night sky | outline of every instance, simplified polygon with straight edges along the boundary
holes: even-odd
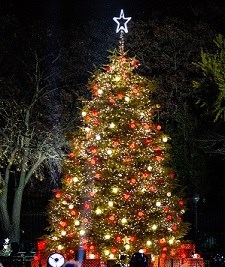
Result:
[[[64,25],[68,25],[85,24],[89,21],[94,19],[98,20],[105,19],[112,19],[113,17],[118,15],[121,8],[125,9],[125,15],[131,16],[134,21],[142,19],[145,20],[149,18],[153,12],[157,12],[163,16],[173,16],[187,20],[201,20],[206,21],[220,31],[224,31],[225,19],[225,1],[221,0],[168,0],[170,1],[162,0],[3,0],[1,3],[1,7],[0,14],[3,15],[7,14],[15,16],[28,24],[33,20],[38,19],[43,20],[48,24],[54,24],[59,26]]]

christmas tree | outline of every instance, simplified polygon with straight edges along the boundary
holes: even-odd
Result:
[[[62,182],[62,189],[55,192],[55,196],[51,201],[49,207],[49,219],[51,233],[45,237],[47,245],[47,251],[57,251],[62,253],[67,257],[73,257],[77,250],[84,249],[88,258],[117,259],[123,253],[130,255],[142,248],[147,253],[158,255],[174,255],[174,247],[180,245],[180,239],[186,234],[187,224],[183,222],[181,216],[185,211],[185,204],[181,197],[176,194],[176,176],[170,166],[170,157],[168,153],[168,136],[163,132],[162,127],[156,120],[155,116],[160,108],[159,104],[153,102],[151,96],[157,87],[155,83],[140,75],[135,71],[139,64],[135,58],[131,58],[124,52],[123,35],[126,30],[126,24],[129,20],[123,17],[125,22],[124,26],[118,26],[122,33],[120,40],[120,49],[111,54],[108,65],[94,73],[89,82],[89,87],[92,93],[92,100],[85,100],[81,111],[82,125],[73,136],[71,144],[72,151],[69,155],[64,165],[65,176]]]

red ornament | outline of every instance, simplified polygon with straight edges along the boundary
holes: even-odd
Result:
[[[170,173],[169,176],[170,178],[174,178],[175,176],[175,174],[174,173]]]
[[[114,247],[110,247],[112,248],[110,249],[112,253],[116,253],[117,251],[118,250]]]
[[[72,216],[76,216],[77,215],[77,211],[73,209],[70,211],[70,213]]]
[[[145,130],[149,130],[150,129],[150,125],[146,123],[144,123],[143,126]]]
[[[131,185],[135,185],[136,183],[136,179],[135,178],[131,178],[129,182]]]
[[[160,244],[163,245],[166,243],[166,242],[165,238],[161,238],[159,241]]]
[[[144,176],[142,177],[146,179],[150,174],[148,173],[150,172],[145,171],[146,172],[143,172],[142,176]]]
[[[176,231],[177,229],[177,225],[173,225],[172,228],[173,231]]]
[[[115,102],[115,98],[114,100],[111,96],[108,100],[109,104],[113,105],[114,103],[115,105],[116,100]]]
[[[133,129],[136,127],[135,122],[133,120],[130,124],[130,128]]]
[[[121,241],[122,243],[122,237],[119,235],[118,234],[115,238],[116,242],[120,243]]]
[[[37,247],[38,251],[41,251],[45,249],[46,247],[46,242],[42,240],[41,240],[37,242]]]
[[[60,198],[62,196],[61,192],[56,192],[55,196],[56,198]]]
[[[118,140],[113,140],[113,147],[118,147],[120,145],[120,141]]]
[[[96,172],[95,175],[96,180],[97,179],[101,179],[102,177],[101,178],[101,173],[100,172]]]
[[[72,151],[69,155],[70,158],[73,158],[75,155]]]
[[[91,206],[89,202],[85,202],[84,205],[85,210],[86,209],[90,209]]]
[[[167,218],[167,220],[171,221],[172,219],[172,217],[169,213],[166,218]]]
[[[150,138],[147,138],[145,141],[145,143],[146,145],[150,145],[152,141]]]
[[[108,218],[109,220],[109,221],[113,222],[117,219],[116,218],[114,214],[110,214]]]
[[[124,57],[123,57],[119,60],[123,63],[124,63],[128,60]]]
[[[137,86],[135,87],[134,87],[132,91],[134,94],[138,94],[139,92],[139,87]]]
[[[71,201],[72,198],[71,195],[66,194],[68,195],[65,196],[67,201]]]
[[[125,193],[123,196],[123,197],[125,200],[129,200],[131,196],[129,193]]]
[[[162,126],[161,128],[161,125],[157,125],[156,128],[157,130],[161,130]]]
[[[96,110],[92,110],[91,112],[93,116],[96,116],[100,113]]]
[[[100,125],[100,121],[97,119],[93,120],[94,127],[95,126],[99,126]]]
[[[149,191],[155,193],[157,191],[155,187],[153,186],[149,186],[148,189]]]
[[[137,214],[139,218],[143,218],[144,216],[144,212],[142,211],[138,211],[138,214]]]
[[[108,66],[105,68],[107,72],[111,70],[112,69]]]
[[[165,212],[168,212],[169,211],[169,207],[167,206],[165,206],[164,209]]]
[[[139,67],[137,66],[139,65],[137,60],[135,58],[133,61],[132,59],[131,66],[135,68],[135,67]]]
[[[184,205],[184,201],[182,200],[181,200],[178,202],[179,206],[183,206]]]
[[[93,165],[97,164],[99,159],[97,156],[95,156],[91,158],[90,157],[89,162],[92,166]]]
[[[98,151],[98,147],[94,146],[90,146],[89,149],[91,153],[96,154]]]
[[[70,251],[69,249],[69,252],[72,256],[75,252],[75,251],[71,249]]]
[[[63,220],[64,221],[60,221],[60,224],[63,228],[67,226],[67,221]]]
[[[134,237],[136,236],[130,236],[130,238],[129,238],[131,242],[134,242],[136,238]]]
[[[123,161],[123,162],[128,164],[132,162],[132,158],[128,156],[126,156]]]
[[[117,98],[121,100],[122,98],[123,100],[124,96],[122,93],[118,93],[117,96]]]
[[[129,147],[131,150],[134,150],[137,146],[134,142],[130,144]]]
[[[85,223],[86,223],[90,220],[87,218],[83,218],[82,222],[83,221]],[[89,209],[89,208],[88,207],[88,209]]]

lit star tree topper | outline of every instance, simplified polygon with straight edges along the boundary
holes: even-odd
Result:
[[[121,9],[120,16],[121,17],[114,17],[113,19],[117,24],[117,26],[116,33],[121,32],[129,33],[128,32],[127,24],[131,19],[131,17],[129,17],[125,18],[123,9]]]
[[[121,9],[120,16],[121,17],[114,17],[113,19],[117,24],[117,26],[116,33],[120,32],[120,52],[123,53],[124,51],[124,36],[123,38],[124,33],[128,33],[127,23],[128,25],[128,23],[131,19],[131,17],[127,17],[125,18],[123,9]]]

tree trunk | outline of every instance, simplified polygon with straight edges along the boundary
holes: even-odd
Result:
[[[7,198],[7,193],[3,192],[1,195],[0,200],[0,217],[1,225],[3,233],[3,237],[6,238],[10,238],[11,234],[12,225],[11,224],[8,211]]]
[[[23,184],[22,186],[20,185],[16,190],[15,192],[14,199],[12,214],[12,227],[11,238],[11,242],[19,242],[20,240],[20,229],[21,211],[22,200],[24,188]]]

